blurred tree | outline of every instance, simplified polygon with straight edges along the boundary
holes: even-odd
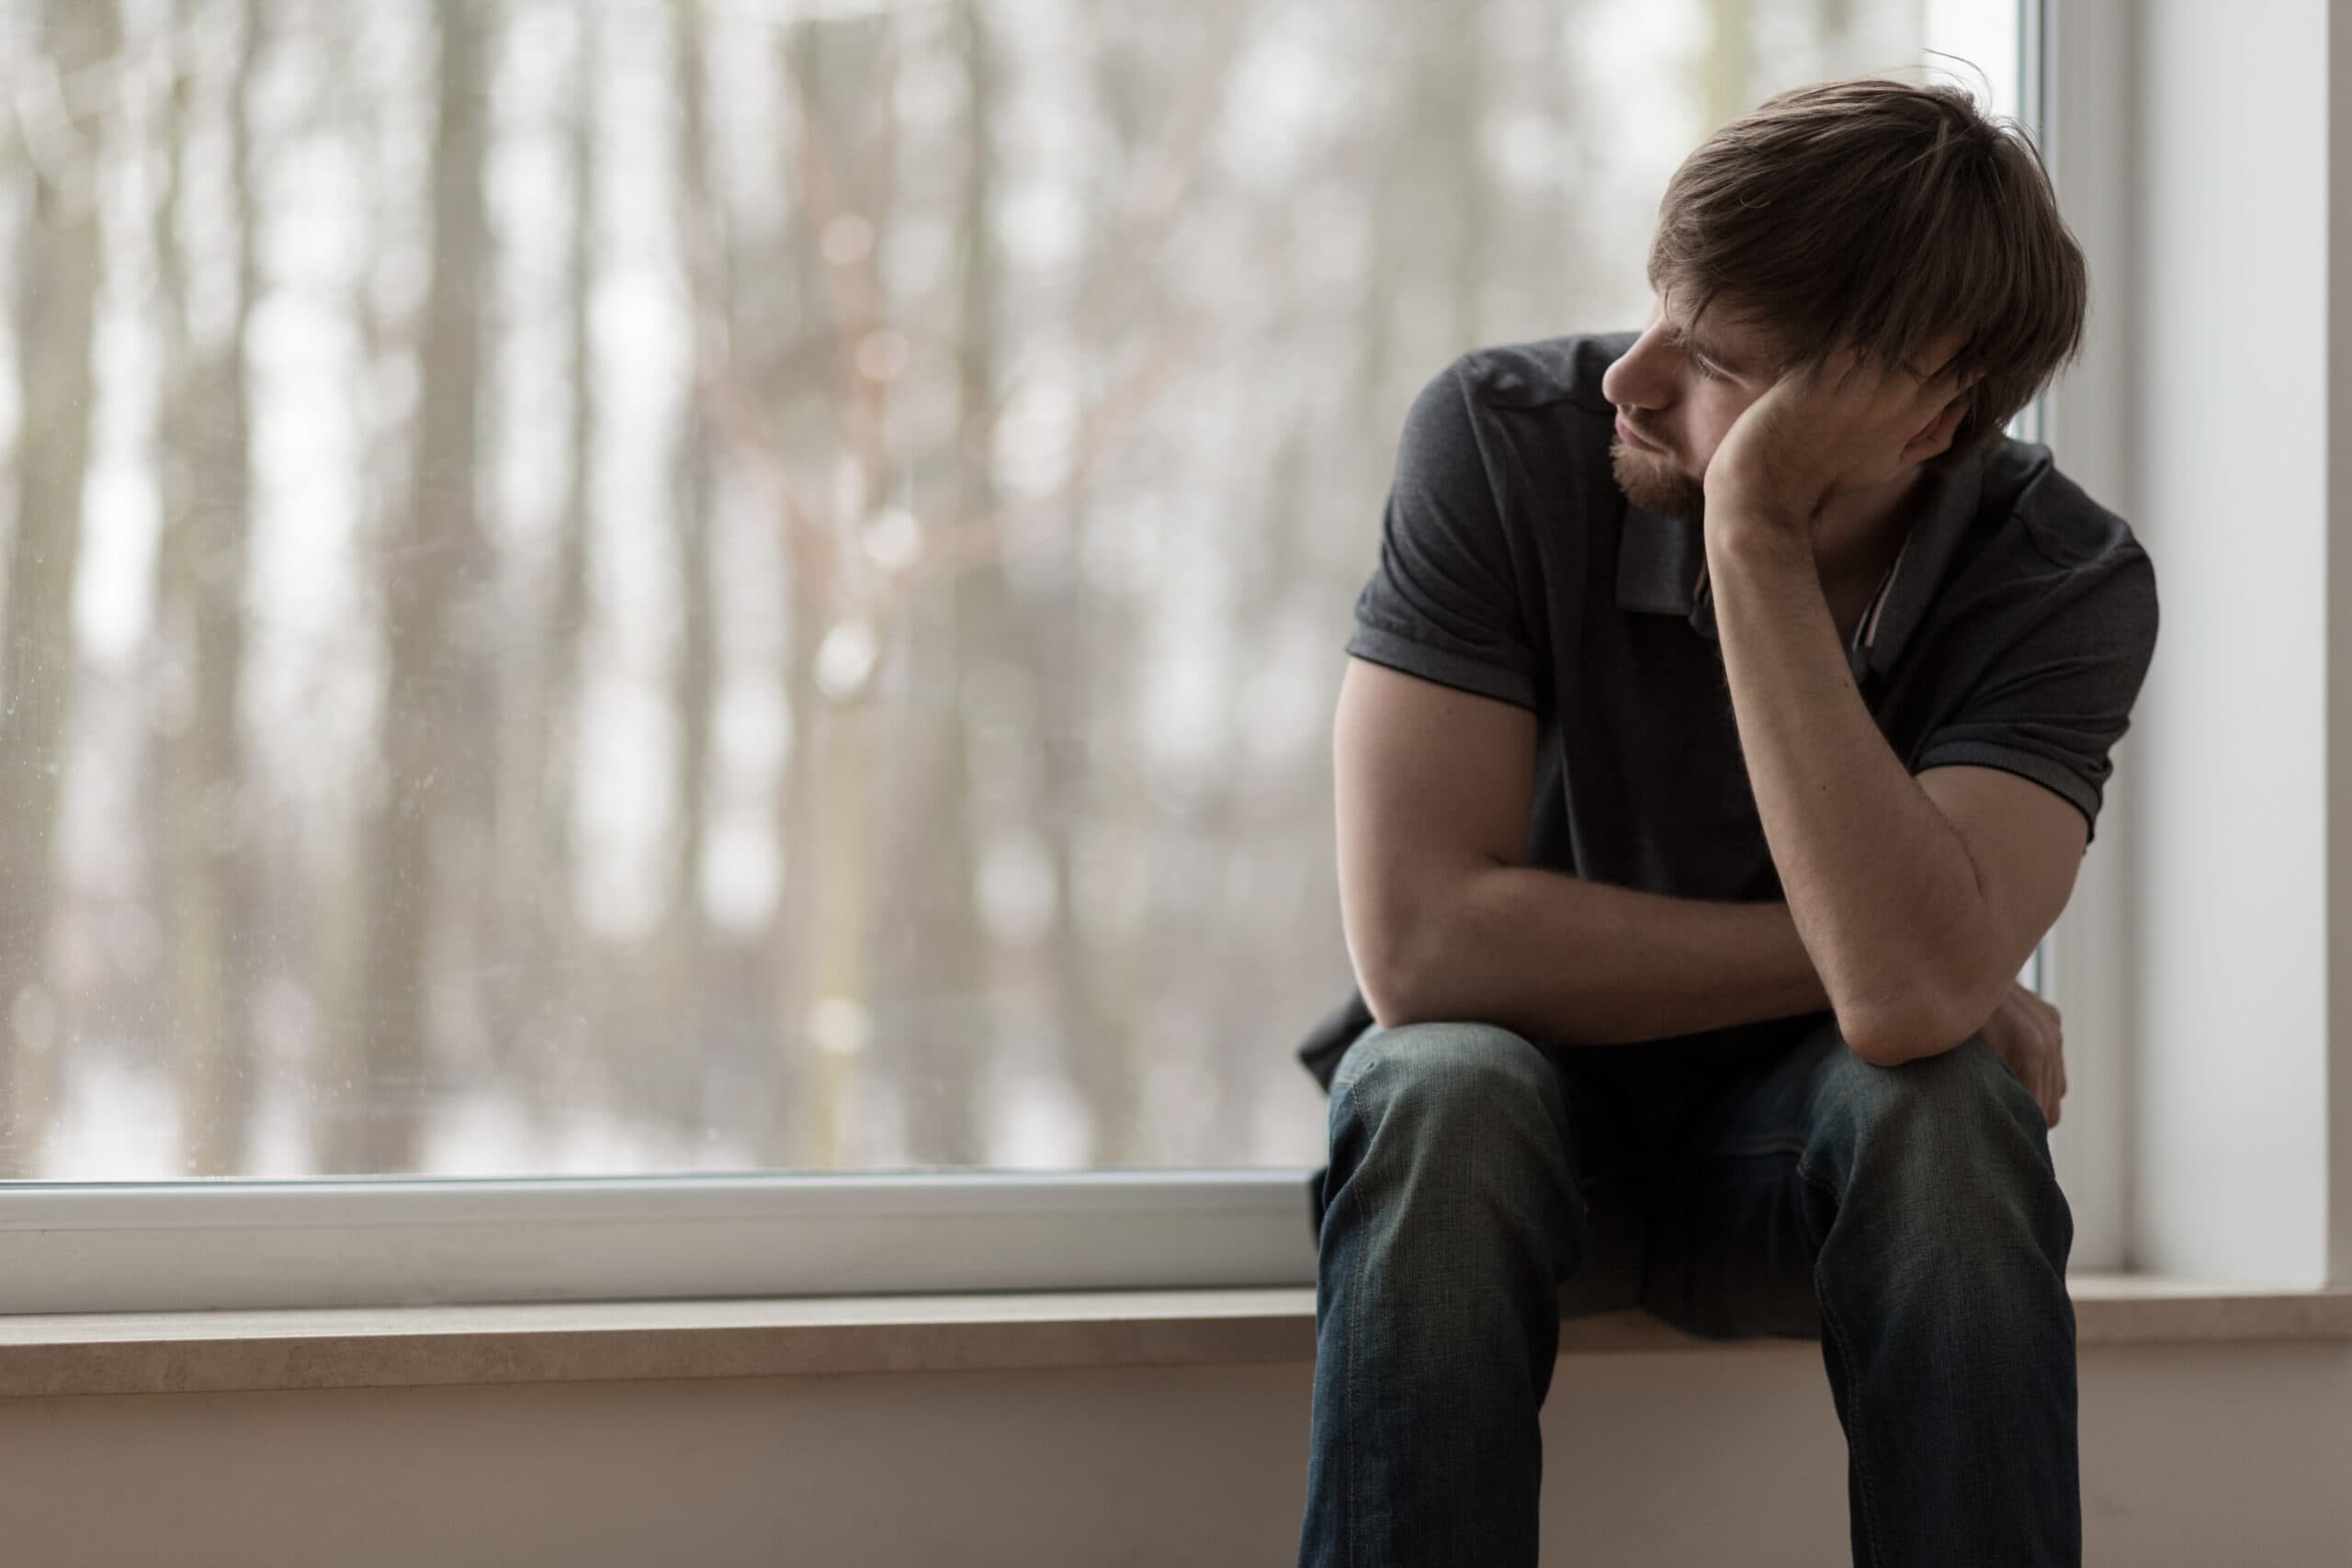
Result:
[[[1038,773],[1031,823],[1051,858],[1054,894],[1048,945],[1058,1066],[1087,1114],[1091,1137],[1083,1163],[1106,1166],[1141,1164],[1147,1134],[1137,1042],[1145,1010],[1151,935],[1148,921],[1124,931],[1088,919],[1087,876],[1102,874],[1102,829],[1147,837],[1145,774],[1127,748],[1097,744],[1102,732],[1127,732],[1139,627],[1091,582],[1085,567],[1090,535],[1107,525],[1096,513],[1111,497],[1090,471],[1097,451],[1074,452],[1067,526],[1056,542],[1057,569],[1032,590],[1022,618],[1025,658],[1037,688]],[[1170,156],[1194,165],[1211,156],[1205,144],[1167,146],[1158,102],[1173,98],[1194,126],[1212,122],[1229,57],[1221,35],[1198,68],[1171,79],[1156,33],[1166,17],[1111,8],[1091,15],[1087,51],[1095,96],[1105,121],[1096,173],[1103,216],[1094,227],[1095,276],[1108,283],[1133,243],[1131,208],[1142,171]]]
[[[1710,132],[1750,107],[1753,63],[1749,43],[1752,0],[1707,0],[1708,27],[1701,68],[1701,84],[1703,116],[1701,133]]]
[[[467,584],[460,574],[480,558],[476,508],[478,393],[484,361],[482,323],[489,243],[483,189],[482,7],[469,0],[435,0],[435,114],[428,177],[431,222],[429,273],[416,355],[419,388],[406,510],[379,556],[386,668],[380,749],[386,784],[364,829],[364,919],[347,1026],[336,1032],[348,1091],[323,1110],[321,1163],[330,1172],[414,1170],[423,1120],[429,1102],[430,958],[434,955],[436,832],[450,809],[465,736],[453,719],[469,693],[462,651],[452,649],[451,608]]]
[[[714,542],[715,450],[699,399],[689,397],[682,410],[670,460],[678,613],[672,674],[672,700],[677,737],[671,773],[673,825],[656,986],[662,1032],[700,1056],[707,1043],[709,1001],[708,931],[702,891],[711,779],[712,730],[718,676]],[[732,311],[729,250],[711,176],[707,49],[701,0],[671,0],[677,232],[684,265],[696,386],[712,356],[701,347],[707,337],[725,337]],[[682,1127],[697,1126],[707,1110],[693,1077],[673,1072],[665,1058],[629,1077],[647,1097],[660,1097]]]
[[[492,1058],[540,1127],[558,1134],[568,1109],[543,1089],[592,1052],[609,975],[591,958],[594,942],[579,917],[579,849],[574,826],[581,761],[583,642],[594,613],[590,593],[593,501],[601,473],[600,376],[592,311],[601,278],[599,227],[605,209],[598,157],[607,61],[599,4],[567,6],[572,37],[556,117],[563,176],[558,350],[562,364],[561,479],[537,592],[526,595],[537,619],[504,644],[497,821],[496,967],[483,984]]]
[[[783,862],[787,998],[781,1044],[800,1068],[786,1078],[781,1144],[790,1163],[804,1169],[839,1167],[849,1098],[874,1032],[867,952],[872,896],[873,677],[880,645],[873,587],[859,543],[892,498],[888,423],[889,379],[860,355],[887,327],[881,256],[888,241],[898,137],[896,17],[887,14],[796,22],[786,34],[781,79],[794,139],[793,192],[802,211],[796,231],[813,250],[822,289],[827,358],[819,412],[831,429],[830,503],[820,513],[790,513],[787,693],[791,719]]]
[[[248,329],[259,287],[252,92],[267,22],[261,0],[235,4],[237,49],[220,93],[226,123],[232,294],[225,328],[202,342],[192,325],[191,273],[181,231],[187,209],[187,141],[198,33],[232,6],[176,0],[170,32],[173,69],[166,117],[165,186],[154,216],[163,386],[157,413],[161,514],[154,621],[158,658],[165,672],[163,839],[175,1053],[184,1162],[190,1175],[224,1176],[241,1172],[254,1100],[251,999],[256,910],[244,834],[244,763],[240,722],[246,621],[246,572],[252,502]]]
[[[899,1086],[906,1143],[924,1165],[968,1165],[985,1162],[980,1076],[996,1036],[988,994],[989,936],[978,899],[971,731],[989,716],[978,696],[1004,658],[1005,585],[992,554],[958,571],[927,578],[911,591],[904,631],[909,671],[894,729],[891,829],[878,846],[883,874],[873,934],[878,972],[888,977],[877,999],[877,1058]],[[993,516],[997,503],[990,446],[997,396],[1000,248],[996,236],[998,61],[989,21],[978,0],[954,0],[945,20],[964,85],[958,172],[954,190],[953,427],[942,461],[947,479],[932,527],[961,530]]]
[[[118,16],[111,0],[47,0],[39,12],[36,92],[17,99],[31,197],[17,301],[15,340],[21,409],[14,466],[15,506],[0,640],[0,1175],[36,1175],[55,1088],[58,1006],[44,965],[56,887],[52,859],[70,706],[77,674],[74,620],[94,397],[92,354],[95,309],[106,264],[98,209],[98,175],[114,77],[107,69],[118,48]]]

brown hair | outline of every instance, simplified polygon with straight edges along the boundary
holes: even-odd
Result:
[[[2083,254],[2062,220],[2041,155],[2014,121],[1986,117],[1959,86],[1853,78],[1782,92],[1714,133],[1685,160],[1667,186],[1649,259],[1650,282],[1662,293],[1681,296],[1692,322],[1713,303],[1761,322],[1786,344],[1784,366],[1802,368],[1846,344],[1869,360],[1932,371],[1917,358],[1931,341],[1950,331],[1963,337],[1953,367],[1979,378],[1951,450],[1960,455],[1994,437],[2079,348],[2088,292]]]

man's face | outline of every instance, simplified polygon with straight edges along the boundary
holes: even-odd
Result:
[[[1644,331],[1629,351],[1606,370],[1601,389],[1619,413],[1611,452],[1618,485],[1637,506],[1664,514],[1699,519],[1703,510],[1702,478],[1709,461],[1738,416],[1770,386],[1777,373],[1770,338],[1762,328],[1723,309],[1711,310],[1700,327],[1670,312],[1663,297],[1655,295]]]

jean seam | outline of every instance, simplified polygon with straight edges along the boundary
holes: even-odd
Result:
[[[1828,1327],[1844,1366],[1849,1396],[1849,1457],[1862,1501],[1863,1522],[1874,1565],[1887,1560],[1880,1539],[1875,1492],[1871,1474],[1862,1459],[1863,1446],[1860,1438],[1862,1421],[1861,1382],[1849,1337],[1832,1307],[1816,1261],[1815,1271],[1816,1299],[1824,1323]],[[1835,1183],[1820,1180],[1801,1157],[1794,1168],[1802,1180],[1837,1201]]]
[[[1362,1415],[1359,1397],[1357,1348],[1360,1337],[1363,1292],[1362,1248],[1360,1245],[1351,1250],[1350,1278],[1348,1283],[1348,1325],[1342,1381],[1347,1392],[1347,1405],[1343,1426],[1346,1455],[1343,1505],[1340,1511],[1339,1532],[1346,1568],[1353,1568],[1357,1561],[1356,1521],[1358,1500],[1361,1492],[1356,1436]],[[1351,1092],[1362,1073],[1349,1079],[1345,1088]],[[1357,1173],[1351,1170],[1349,1179],[1352,1184]]]

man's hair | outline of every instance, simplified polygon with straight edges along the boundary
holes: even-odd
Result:
[[[1678,169],[1664,194],[1649,261],[1650,282],[1696,319],[1713,304],[1757,320],[1785,344],[1784,368],[1811,366],[1842,344],[1871,361],[1932,372],[1922,352],[1947,331],[1962,335],[1954,368],[1979,378],[1951,448],[1958,456],[1991,440],[2079,348],[2086,306],[2086,262],[2063,220],[2040,153],[2014,121],[1985,116],[1962,87],[1865,78],[1826,83],[1779,94],[1713,134]]]

